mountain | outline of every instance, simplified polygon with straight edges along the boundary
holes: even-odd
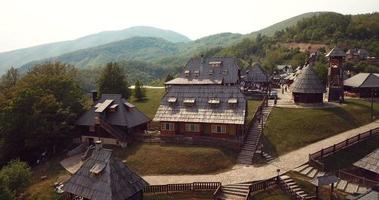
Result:
[[[287,28],[296,25],[297,23],[298,22],[304,19],[309,18],[315,16],[317,16],[327,12],[310,12],[295,16],[290,18],[274,24],[267,27],[258,31],[248,34],[251,36],[255,36],[258,34],[260,34],[268,36],[274,36],[275,32],[286,29]]]
[[[175,32],[169,30],[165,30],[151,27],[141,26],[136,26],[138,27],[133,27],[122,30],[114,31],[107,31],[82,37],[74,40],[53,43],[41,45],[36,46],[12,51],[8,52],[0,53],[0,73],[2,73],[8,68],[12,66],[18,67],[22,65],[31,61],[44,59],[61,55],[70,52],[74,51],[93,47],[105,44],[130,38],[135,37],[150,37],[161,38],[174,43],[183,43],[188,42],[191,40],[185,36]]]

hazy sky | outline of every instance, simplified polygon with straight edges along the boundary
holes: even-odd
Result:
[[[133,0],[44,0],[0,0],[0,52],[51,42],[74,39],[85,35],[107,30],[113,30],[124,29],[128,27],[142,25],[168,29],[181,33],[193,39],[221,32],[228,32],[247,33],[261,29],[272,24],[302,13],[314,11],[333,11],[345,14],[365,13],[379,11],[379,0]]]

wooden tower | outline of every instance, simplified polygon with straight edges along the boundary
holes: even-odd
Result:
[[[338,102],[342,100],[343,102],[344,98],[344,94],[343,77],[344,72],[343,67],[343,63],[345,56],[345,52],[341,49],[337,47],[335,47],[325,56],[329,59],[327,87],[327,97],[329,102]]]

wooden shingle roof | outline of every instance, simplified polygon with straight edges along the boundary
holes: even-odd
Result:
[[[112,155],[112,150],[101,148],[94,150],[92,154],[81,167],[64,185],[63,190],[66,192],[92,200],[124,200],[134,195],[148,185],[148,183],[135,173],[119,160]]]
[[[360,73],[358,74],[357,74],[344,81],[344,86],[347,86],[357,88],[379,88],[379,74],[375,73]]]
[[[210,123],[231,124],[245,124],[246,106],[246,99],[237,86],[209,85],[200,85],[196,86],[186,85],[176,86],[174,85],[169,88],[167,93],[162,99],[153,121],[180,122]],[[184,99],[195,99],[193,105],[189,106],[184,103]],[[168,99],[176,96],[177,100],[176,104],[169,104]],[[217,105],[210,105],[209,100],[214,99],[220,100]],[[233,101],[237,101],[236,105]],[[231,107],[230,103],[234,104]]]
[[[213,57],[211,58],[193,58],[189,60],[185,67],[183,71],[178,78],[172,80],[165,83],[167,85],[183,85],[187,84],[198,85],[198,84],[202,85],[225,84],[233,84],[238,83],[239,79],[239,68],[234,58],[226,57]]]
[[[325,55],[327,56],[325,57],[345,57],[345,52],[341,49],[337,47],[335,47]]]
[[[325,91],[325,87],[320,80],[314,71],[312,65],[308,65],[302,69],[301,72],[296,78],[293,84],[292,85],[292,92],[295,93],[306,93],[311,94],[320,93],[324,93]]]
[[[360,160],[354,163],[353,165],[360,168],[373,172],[377,174],[379,174],[379,148],[377,149],[366,156]]]
[[[122,126],[130,128],[143,124],[150,122],[150,118],[146,116],[143,112],[139,111],[135,106],[129,103],[119,94],[103,94],[99,100],[95,102],[94,106],[90,107],[92,108],[86,112],[76,121],[76,125],[89,126],[93,126],[95,123],[96,110],[104,112],[107,112],[105,116],[104,114],[104,118],[110,125]],[[100,109],[97,107],[103,105],[108,102],[112,102],[110,104],[106,104],[107,108],[113,105],[117,108],[115,112],[108,112],[105,109]]]
[[[261,66],[259,63],[253,63],[251,67],[249,67],[246,71],[246,77],[247,81],[250,81],[254,83],[264,83],[268,82],[268,77],[266,72]]]

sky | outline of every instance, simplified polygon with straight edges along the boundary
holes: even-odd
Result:
[[[191,39],[196,39],[213,34],[224,32],[249,33],[263,28],[286,19],[306,12],[325,11],[331,11],[347,14],[379,12],[379,0],[132,0],[10,0],[0,0],[0,52],[8,51],[46,43],[75,39],[86,35],[108,30],[119,30],[134,26],[151,26],[159,28],[172,30],[185,35]]]

